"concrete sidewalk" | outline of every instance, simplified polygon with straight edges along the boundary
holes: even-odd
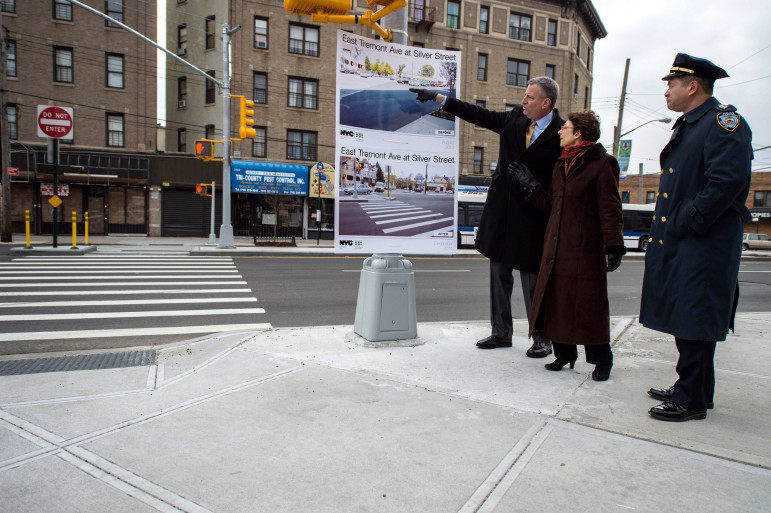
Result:
[[[17,512],[150,511],[223,512],[571,512],[575,511],[716,512],[767,512],[771,501],[771,410],[771,355],[767,348],[771,314],[744,314],[737,319],[737,333],[718,346],[716,405],[705,420],[674,424],[654,420],[645,413],[658,402],[645,395],[650,386],[669,386],[675,379],[676,352],[672,338],[640,327],[635,318],[613,318],[615,365],[609,382],[591,381],[591,366],[579,359],[575,371],[547,372],[543,361],[524,357],[529,340],[515,336],[514,349],[477,350],[473,342],[489,334],[488,323],[419,324],[416,346],[365,343],[347,326],[226,333],[159,349],[153,365],[115,369],[0,376],[0,510]],[[515,334],[525,334],[527,324],[515,320]]]

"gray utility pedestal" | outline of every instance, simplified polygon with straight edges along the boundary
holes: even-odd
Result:
[[[417,338],[417,330],[414,275],[411,262],[396,254],[376,254],[364,261],[360,279],[354,328],[355,333],[370,341],[400,340]]]

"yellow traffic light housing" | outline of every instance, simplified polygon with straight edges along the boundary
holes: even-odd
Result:
[[[231,138],[231,140],[242,140],[247,138],[254,139],[256,136],[256,131],[253,127],[254,123],[254,109],[253,111],[254,101],[245,99],[245,97],[241,95],[230,95],[231,98],[239,98],[239,117],[240,121],[239,126],[239,135],[240,139],[235,139]]]
[[[211,184],[200,183],[202,184],[196,184],[196,194],[200,196],[210,196],[212,195],[210,191]]]
[[[394,12],[407,5],[407,0],[366,0],[368,5],[374,8],[378,5],[384,7],[375,13],[370,10],[365,11],[364,15],[351,15],[345,14],[352,9],[351,0],[284,0],[284,9],[289,13],[309,16],[314,23],[348,23],[368,25],[387,42],[392,42],[392,32],[390,28],[383,29],[377,22],[383,17]]]

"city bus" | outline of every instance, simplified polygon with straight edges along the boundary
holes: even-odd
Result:
[[[482,213],[483,207],[487,197],[487,187],[460,185],[458,189],[458,249],[469,246],[473,247]]]
[[[622,203],[623,223],[623,231],[624,243],[627,249],[646,251],[648,243],[655,208],[655,204],[634,204]]]

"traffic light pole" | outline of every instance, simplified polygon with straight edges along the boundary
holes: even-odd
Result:
[[[219,248],[235,248],[233,233],[233,228],[231,224],[231,166],[230,151],[231,147],[230,134],[230,80],[229,49],[230,35],[241,29],[240,25],[231,30],[226,22],[222,24],[223,43],[223,80],[222,84],[223,104],[223,175],[222,224],[220,229]]]

